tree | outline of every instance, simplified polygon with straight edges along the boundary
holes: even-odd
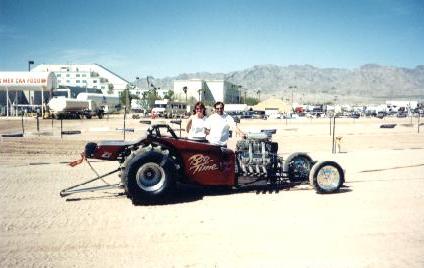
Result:
[[[172,90],[168,90],[168,92],[164,95],[164,99],[166,99],[173,100],[175,96],[174,95],[174,91]]]
[[[154,104],[155,101],[161,99],[156,90],[157,89],[153,89],[148,91],[143,92],[143,106],[146,106],[142,108],[144,108],[149,111],[153,108]]]
[[[130,93],[129,88],[130,90],[130,85],[127,85],[126,89],[120,93],[120,101],[121,105],[126,105],[128,112],[131,108],[131,103],[132,99],[138,99],[140,98],[136,95]]]
[[[127,96],[129,99],[129,91],[126,89],[120,93],[120,102],[122,105],[126,105],[127,101]]]

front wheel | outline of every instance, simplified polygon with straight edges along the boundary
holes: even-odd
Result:
[[[317,193],[333,193],[338,191],[344,182],[344,172],[340,165],[333,161],[321,161],[323,162],[318,162],[314,164],[311,170],[309,177],[310,184],[313,186]]]
[[[288,163],[287,170],[288,176],[291,182],[307,182],[309,177],[310,171],[313,164],[311,157],[304,153],[294,153],[287,158],[286,162]]]
[[[165,203],[171,199],[176,186],[175,173],[174,175],[175,166],[171,158],[164,154],[154,151],[149,151],[134,157],[128,164],[124,172],[125,180],[125,186],[128,195],[132,200],[134,204],[146,204]]]

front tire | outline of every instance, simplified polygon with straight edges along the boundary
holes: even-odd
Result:
[[[310,171],[313,164],[311,157],[304,153],[294,153],[287,158],[286,162],[288,163],[287,170],[288,176],[291,182],[307,182],[309,178]]]
[[[321,161],[323,162],[318,162],[314,164],[311,170],[309,178],[311,186],[313,186],[317,193],[324,193],[322,194],[338,192],[344,182],[344,172],[340,165],[336,162],[332,161]]]
[[[129,197],[130,197],[134,204],[156,204],[165,203],[171,199],[175,190],[176,185],[175,174],[175,166],[173,160],[165,154],[155,151],[150,151],[137,155],[127,164],[123,173],[125,188]]]

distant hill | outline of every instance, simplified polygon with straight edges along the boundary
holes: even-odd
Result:
[[[227,73],[201,73],[181,74],[175,77],[169,77],[153,80],[156,87],[173,89],[173,80],[186,79],[225,79],[233,83],[242,85],[243,90],[247,89],[248,96],[258,97],[257,91],[260,90],[261,99],[272,96],[300,102],[358,102],[383,101],[387,99],[407,99],[424,100],[424,65],[417,66],[413,69],[369,64],[352,70],[337,68],[320,68],[309,65],[291,65],[287,66],[267,65],[257,65],[244,70]]]

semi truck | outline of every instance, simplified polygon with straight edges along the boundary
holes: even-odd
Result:
[[[88,119],[92,118],[92,116],[96,116],[101,119],[104,114],[119,112],[121,105],[120,107],[119,97],[109,95],[94,93],[79,93],[76,99],[70,98],[63,96],[57,95],[50,100],[48,104],[49,110],[52,117],[60,119],[61,118],[80,118],[85,117]]]

